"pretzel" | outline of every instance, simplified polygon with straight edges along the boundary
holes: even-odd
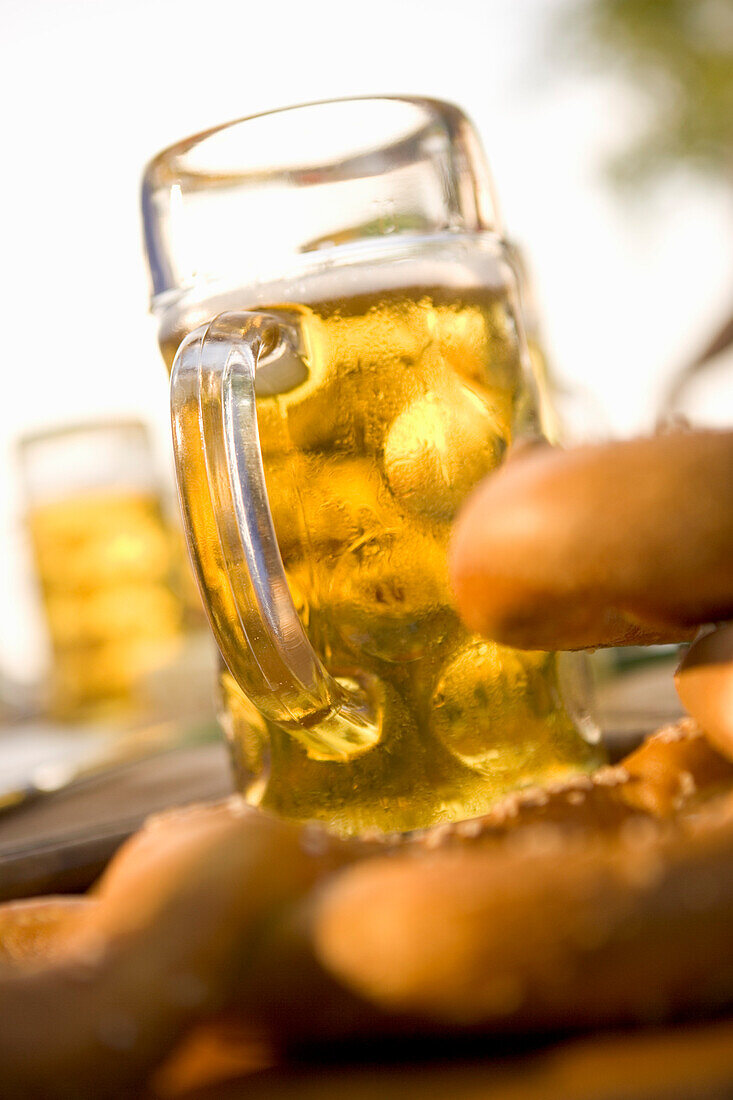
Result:
[[[308,832],[250,810],[238,797],[223,805],[192,807],[155,818],[124,846],[101,881],[92,904],[67,921],[64,937],[57,937],[47,958],[0,968],[0,1061],[3,1097],[105,1097],[140,1082],[188,1024],[216,1010],[230,992],[238,956],[249,951],[260,922],[286,902],[307,890],[339,854],[341,844],[326,837],[316,853],[307,853]]]
[[[724,973],[728,995],[733,997],[733,971],[724,970],[733,950],[728,934],[733,914],[733,888],[705,892],[665,941],[666,907],[711,874],[731,877],[733,845],[733,764],[714,751],[694,722],[687,720],[659,731],[620,765],[546,789],[533,788],[508,797],[484,818],[434,829],[362,860],[323,883],[269,927],[238,993],[241,1012],[289,1041],[451,1030],[520,1031],[661,1019],[676,1011],[692,1011],[712,1002],[697,970]],[[654,1004],[642,978],[654,976]]]
[[[733,760],[733,624],[729,624],[701,637],[691,648],[676,673],[675,680],[678,693],[684,705],[704,726],[708,739],[725,755]]]
[[[443,1027],[522,1032],[658,1021],[726,1003],[733,992],[733,800],[722,804],[716,822],[669,838],[631,818],[616,837],[569,838],[556,829],[532,831],[515,844],[467,846],[410,857],[372,860],[345,873],[324,895],[317,910],[314,931],[316,954],[329,973],[385,1012],[431,1021]]]
[[[453,536],[450,571],[459,607],[468,625],[507,645],[550,650],[690,640],[697,624],[733,618],[733,431],[677,432],[655,437],[562,451],[542,447],[530,449],[483,482],[465,506]]]
[[[62,951],[65,937],[79,915],[93,904],[92,900],[84,897],[59,896],[40,899],[21,900],[0,905],[0,969],[4,967],[22,966],[36,960],[43,962],[57,950]]]
[[[728,936],[733,908],[733,765],[712,748],[693,722],[663,731],[620,765],[546,790],[530,789],[504,801],[484,818],[405,838],[344,842],[320,828],[289,825],[247,808],[239,797],[217,806],[175,811],[154,819],[120,851],[89,902],[64,915],[62,933],[49,937],[46,957],[6,959],[0,970],[0,1054],[4,1097],[103,1096],[140,1084],[195,1023],[225,1009],[248,1036],[265,1035],[282,1044],[345,1036],[541,1029],[654,1019],[711,1009],[733,995],[733,947]]]

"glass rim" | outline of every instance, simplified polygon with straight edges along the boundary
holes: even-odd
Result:
[[[117,432],[137,432],[149,438],[151,429],[146,421],[130,416],[97,418],[86,421],[76,421],[32,429],[19,436],[16,441],[16,449],[21,453],[36,445],[55,442],[63,443],[65,439],[98,433]]]
[[[464,111],[452,101],[430,96],[401,94],[366,94],[360,95],[320,99],[291,104],[237,117],[204,129],[166,145],[147,161],[144,172],[144,179],[157,165],[183,155],[221,132],[233,129],[246,123],[320,107],[362,103],[385,103],[404,104],[432,109],[445,117],[473,125]]]
[[[174,142],[156,154],[143,169],[141,209],[153,309],[165,296],[185,294],[194,286],[235,277],[246,285],[272,279],[287,268],[300,269],[300,257],[353,245],[356,240],[464,231],[503,233],[493,183],[479,135],[469,116],[453,102],[429,96],[382,94],[325,99],[279,107],[230,120]],[[268,226],[278,227],[265,241]]]

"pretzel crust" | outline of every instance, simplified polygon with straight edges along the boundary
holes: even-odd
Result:
[[[677,431],[653,437],[564,450],[537,447],[506,464],[479,486],[460,514],[452,542],[451,573],[459,608],[468,625],[502,643],[522,648],[575,649],[604,645],[646,644],[690,640],[697,624],[733,618],[733,431]]]

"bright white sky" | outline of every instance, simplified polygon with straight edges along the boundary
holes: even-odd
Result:
[[[167,388],[150,318],[137,196],[142,166],[161,146],[219,122],[295,102],[381,92],[426,94],[455,100],[472,116],[487,149],[509,233],[525,246],[534,272],[546,339],[558,375],[593,392],[613,430],[624,433],[650,426],[662,379],[694,353],[724,315],[733,281],[733,209],[722,191],[678,179],[632,206],[611,191],[602,173],[602,159],[638,121],[637,104],[613,82],[566,74],[548,53],[546,26],[562,0],[372,0],[365,6],[337,0],[280,0],[276,5],[219,0],[0,0],[0,98],[5,107],[0,205],[0,297],[4,312],[4,385],[0,413],[0,661],[20,675],[36,671],[40,635],[16,531],[21,506],[12,451],[17,434],[39,427],[111,414],[141,415],[156,430],[163,462],[167,452]]]

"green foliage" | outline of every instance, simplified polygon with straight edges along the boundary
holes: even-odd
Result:
[[[733,0],[576,0],[563,8],[557,27],[567,56],[576,64],[579,59],[596,69],[611,66],[628,78],[646,100],[647,109],[640,132],[635,132],[610,167],[619,180],[636,182],[683,164],[714,176],[733,177]]]

